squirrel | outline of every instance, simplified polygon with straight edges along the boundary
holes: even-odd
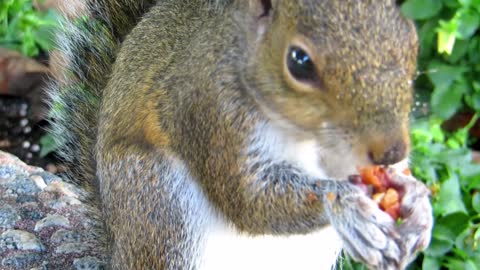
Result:
[[[403,269],[429,244],[432,226],[432,213],[428,189],[420,181],[400,176],[395,180],[404,194],[401,207],[403,222],[398,224],[377,206],[363,190],[347,179],[360,166],[391,165],[406,161],[409,153],[409,116],[412,101],[418,42],[414,23],[402,16],[395,1],[345,0],[303,0],[299,1],[257,0],[85,0],[85,17],[65,24],[58,41],[65,59],[63,78],[50,88],[53,134],[62,146],[62,156],[72,176],[87,192],[86,198],[101,220],[109,269],[298,269],[331,269],[342,250],[371,269]]]

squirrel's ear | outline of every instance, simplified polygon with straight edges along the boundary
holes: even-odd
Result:
[[[272,10],[272,0],[248,0],[249,8],[249,10],[253,16],[257,17],[258,18],[265,17],[269,16]]]

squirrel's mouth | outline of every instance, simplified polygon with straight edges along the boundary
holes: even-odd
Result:
[[[337,149],[335,152],[323,149],[320,154],[319,165],[325,172],[328,178],[343,180],[348,179],[348,176],[357,173],[357,167],[366,163],[359,158],[352,152],[348,153],[345,150],[344,155],[338,155]]]
[[[336,128],[328,128],[318,132],[315,137],[318,160],[318,166],[322,168],[328,177],[339,179],[346,179],[349,175],[357,173],[357,168],[375,165],[396,166],[399,164],[407,164],[409,148],[409,141],[408,137],[402,136],[403,132],[398,132],[387,136],[377,132],[368,136],[363,136],[360,134],[355,134]]]

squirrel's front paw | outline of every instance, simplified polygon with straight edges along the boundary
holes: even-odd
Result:
[[[423,249],[429,244],[432,225],[432,214],[431,207],[428,197],[428,190],[420,183],[414,180],[399,177],[395,179],[396,184],[403,187],[405,191],[401,206],[401,213],[403,222],[400,226],[386,213],[380,209],[374,201],[358,188],[348,183],[339,183],[339,189],[335,196],[327,196],[326,204],[329,211],[331,222],[343,240],[345,249],[355,260],[363,262],[371,269],[404,269],[414,258],[416,251]]]
[[[401,203],[400,214],[402,218],[402,222],[397,227],[397,232],[402,236],[401,249],[405,251],[406,255],[413,258],[413,254],[426,248],[430,242],[433,223],[432,207],[429,198],[430,192],[424,184],[416,180],[414,177],[401,174],[392,174],[390,179],[393,184],[399,187],[402,191],[403,195]],[[401,267],[406,267],[409,261],[402,261]]]

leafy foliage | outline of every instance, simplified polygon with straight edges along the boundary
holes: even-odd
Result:
[[[39,11],[34,8],[31,0],[0,0],[0,47],[12,49],[18,51],[27,56],[34,57],[40,54],[40,52],[48,52],[54,48],[54,36],[56,28],[58,27],[62,18],[58,13],[50,9],[47,11]],[[42,148],[40,156],[43,157],[59,148],[52,136],[47,134],[42,137],[41,142]]]
[[[480,38],[479,34],[480,18],[480,0],[406,0],[402,6],[402,10],[406,16],[416,20],[418,26],[420,41],[419,70],[424,72],[417,80],[417,90],[425,90],[431,95],[430,100],[432,112],[441,119],[447,119],[454,115],[457,111],[467,109],[480,111]]]
[[[57,13],[51,10],[44,12],[36,11],[32,4],[32,0],[2,0],[0,3],[0,47],[3,47],[17,50],[28,56],[36,56],[42,51],[49,51],[53,46],[53,39],[54,29],[59,25],[60,17]]]
[[[469,136],[469,130],[478,119],[480,111],[480,33],[480,0],[406,0],[401,7],[406,16],[416,20],[419,31],[420,41],[419,70],[424,72],[417,80],[417,89],[421,94],[429,96],[432,115],[427,119],[416,120],[413,126],[412,133],[413,152],[412,157],[412,168],[415,175],[429,186],[432,192],[435,222],[431,245],[414,265],[411,269],[450,269],[454,270],[473,269],[480,269],[480,165],[472,163],[472,154],[469,144],[473,141]],[[444,132],[441,126],[444,121],[460,111],[478,112],[467,126],[453,133]]]
[[[468,130],[479,117],[475,116],[468,126],[452,134],[445,133],[441,128],[442,121],[438,118],[416,121],[412,133],[412,138],[414,149],[412,157],[413,173],[430,187],[432,194],[432,201],[434,210],[435,224],[430,247],[423,253],[422,260],[416,261],[416,269],[434,270],[444,268],[455,270],[471,269],[473,270],[480,269],[480,210],[480,165],[472,163],[472,152],[468,147]]]

